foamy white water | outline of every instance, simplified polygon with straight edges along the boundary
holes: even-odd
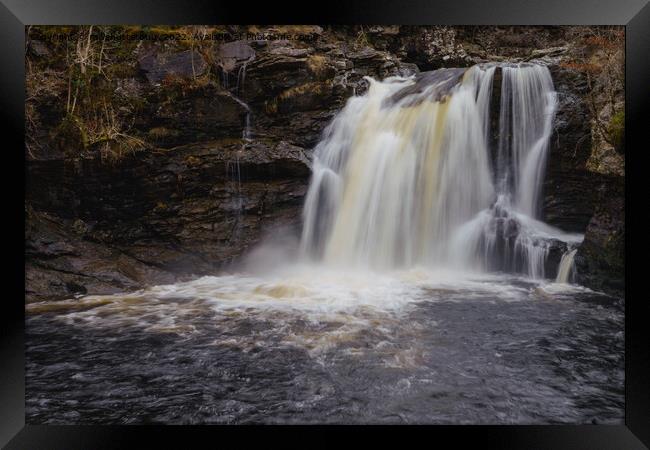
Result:
[[[448,250],[445,244],[452,230],[489,205],[493,192],[485,143],[489,84],[495,68],[485,70],[477,68],[465,73],[463,82],[438,101],[431,101],[440,85],[433,82],[419,94],[406,96],[393,102],[391,97],[416,83],[414,79],[392,78],[379,82],[371,79],[367,95],[352,98],[327,131],[324,139],[316,149],[313,180],[305,203],[303,241],[303,248],[312,250],[327,263],[385,268],[443,261]]]
[[[568,283],[572,281],[575,269],[574,264],[574,259],[577,249],[573,249],[563,255],[559,265],[558,274],[556,278],[556,283]]]
[[[502,74],[497,156],[493,171],[490,162],[490,116],[493,82],[496,66],[475,66],[464,72],[460,69],[445,69],[415,78],[389,78],[381,82],[369,79],[370,87],[364,96],[352,98],[328,128],[315,152],[314,172],[304,208],[303,252],[316,260],[332,266],[388,268],[423,266],[525,273],[533,278],[544,278],[546,260],[552,241],[578,242],[583,236],[565,233],[539,221],[540,196],[556,104],[556,96],[549,70],[542,64],[500,66]]]

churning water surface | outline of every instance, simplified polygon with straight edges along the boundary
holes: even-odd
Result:
[[[518,423],[622,423],[624,400],[623,302],[576,286],[537,281],[507,275],[465,274],[418,269],[386,272],[336,272],[319,266],[301,266],[262,275],[225,275],[147,289],[129,295],[93,296],[68,301],[31,304],[27,306],[27,423],[200,424],[263,423]]]

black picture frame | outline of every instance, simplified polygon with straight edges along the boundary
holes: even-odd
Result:
[[[24,98],[25,24],[243,24],[299,24],[510,25],[626,25],[626,31],[626,252],[628,262],[634,253],[643,254],[647,241],[639,213],[641,201],[633,201],[632,197],[642,197],[645,191],[643,153],[649,151],[645,134],[650,103],[650,3],[646,0],[579,0],[569,2],[565,0],[490,0],[460,0],[395,2],[385,1],[350,1],[337,5],[332,2],[286,7],[272,1],[254,5],[249,2],[196,1],[190,4],[181,0],[85,0],[1,0],[0,11],[0,111],[6,131],[3,136],[5,172],[2,177],[6,222],[10,227],[4,240],[12,246],[6,256],[5,285],[10,285],[0,307],[3,324],[0,334],[1,370],[0,443],[10,449],[97,448],[131,447],[137,442],[156,443],[181,443],[187,449],[190,436],[202,439],[211,446],[223,445],[225,436],[244,440],[252,435],[250,427],[25,426],[24,331],[24,246],[17,237],[24,231],[24,201],[18,193],[17,183],[26,183],[24,167]],[[625,425],[551,426],[453,426],[407,427],[409,437],[424,437],[432,445],[442,438],[453,439],[454,447],[471,442],[486,448],[571,449],[641,449],[650,446],[650,342],[649,335],[650,303],[643,291],[645,268],[642,259],[638,265],[626,263],[625,352]],[[283,445],[306,444],[307,433],[317,433],[320,444],[326,441],[339,442],[334,431],[352,432],[351,427],[293,427],[283,438]],[[270,438],[278,430],[275,426],[255,429],[256,438]],[[372,436],[381,438],[394,428],[373,427]]]

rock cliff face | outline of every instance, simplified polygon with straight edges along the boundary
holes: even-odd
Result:
[[[300,208],[309,176],[308,162],[302,149],[282,141],[274,142],[211,141],[138,155],[114,166],[106,166],[95,160],[80,161],[76,163],[65,161],[34,163],[31,168],[32,179],[27,200],[34,214],[46,213],[72,225],[76,235],[86,241],[104,244],[144,264],[173,273],[210,272],[244,252],[264,230],[278,224],[298,226]],[[94,256],[82,252],[79,257],[90,258]]]
[[[622,293],[625,287],[625,228],[624,224],[625,210],[625,201],[623,180],[619,177],[613,177],[607,182],[602,183],[599,189],[596,210],[587,227],[584,240],[576,256],[575,261],[579,283],[607,292]]]
[[[160,39],[105,40],[112,27],[71,30],[68,47],[52,38],[53,28],[35,27],[28,32],[26,152],[28,176],[26,203],[26,292],[28,301],[131,289],[216,271],[245,254],[267,233],[282,226],[283,233],[298,233],[302,204],[310,174],[311,151],[323,129],[350,96],[363,93],[367,86],[366,76],[381,78],[446,67],[467,67],[484,61],[545,59],[550,65],[560,101],[545,186],[544,213],[547,221],[566,230],[586,232],[585,242],[577,255],[578,266],[585,285],[622,291],[623,192],[609,187],[622,185],[624,153],[603,145],[594,126],[594,79],[574,62],[591,61],[598,50],[586,49],[579,39],[589,31],[578,27],[310,27],[228,27],[216,31],[251,37],[224,41],[205,39],[206,27],[196,27],[190,40],[161,39],[165,36],[187,33],[188,27],[144,30]],[[299,33],[300,39],[282,40],[258,38],[262,33]],[[87,59],[70,57],[70,48],[79,50]]]

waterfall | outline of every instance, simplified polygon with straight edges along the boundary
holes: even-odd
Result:
[[[539,194],[543,179],[548,144],[552,129],[552,124],[556,106],[556,100],[551,77],[547,67],[539,65],[532,65],[523,67],[515,67],[507,66],[502,68],[503,78],[501,94],[498,159],[497,164],[497,179],[500,192],[507,196],[514,194],[514,204],[517,210],[535,219],[539,214]]]
[[[238,71],[237,77],[236,88],[235,90],[239,96],[244,95],[244,89],[246,73],[247,65],[254,57],[251,57],[242,63]]]
[[[534,278],[544,278],[545,263],[551,240],[567,238],[564,233],[538,220],[540,194],[556,103],[552,80],[547,67],[537,64],[503,65],[490,64],[463,69],[442,69],[407,78],[391,77],[381,82],[368,77],[369,89],[363,96],[354,96],[328,126],[314,152],[313,173],[304,208],[301,247],[306,256],[332,265],[389,268],[423,265],[525,273]],[[492,88],[496,69],[502,73],[496,164],[492,164],[490,113],[495,101]]]
[[[232,230],[231,239],[239,239],[241,236],[241,226],[244,207],[244,196],[242,192],[240,158],[240,153],[246,150],[246,144],[251,141],[251,110],[249,105],[235,95],[231,93],[231,98],[244,108],[245,112],[244,117],[244,124],[242,130],[242,141],[240,149],[235,154],[235,162],[230,161],[226,162],[226,172],[230,177],[231,182],[235,183],[234,195],[235,211],[235,223]],[[239,88],[240,75],[242,78],[242,89],[243,87],[243,78],[245,75],[245,66],[243,76],[241,70],[237,82],[237,91]]]
[[[563,255],[560,262],[556,279],[556,283],[571,283],[574,275],[574,259],[577,249],[574,249],[564,254]]]

